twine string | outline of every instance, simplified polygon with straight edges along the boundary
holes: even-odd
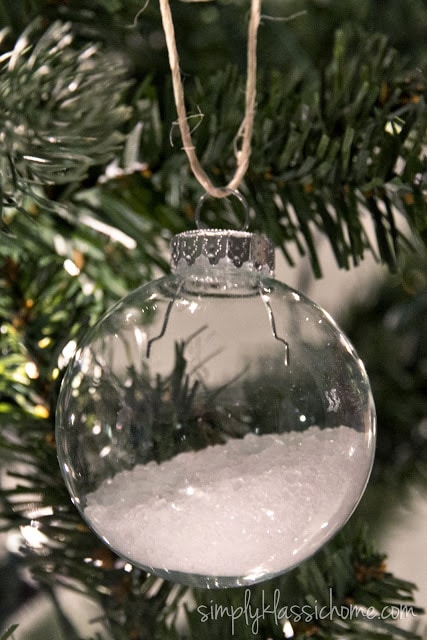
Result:
[[[237,190],[247,171],[250,159],[256,103],[257,49],[257,40],[258,30],[261,18],[261,0],[251,0],[251,8],[248,32],[247,57],[247,72],[245,96],[245,109],[244,116],[234,141],[234,149],[236,160],[236,169],[233,177],[225,187],[216,187],[202,167],[197,155],[192,139],[185,103],[184,90],[181,75],[173,20],[169,0],[159,0],[163,26],[167,47],[172,80],[174,97],[178,118],[177,122],[180,130],[184,150],[187,156],[192,172],[200,184],[211,197],[222,198],[229,196],[231,191]]]

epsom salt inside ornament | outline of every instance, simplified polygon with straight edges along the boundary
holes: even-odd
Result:
[[[274,250],[266,238],[250,233],[206,229],[176,235],[172,245],[172,274],[137,289],[113,307],[87,336],[70,365],[62,384],[57,413],[57,439],[60,463],[72,499],[90,526],[113,550],[133,564],[162,577],[195,586],[226,587],[251,584],[278,575],[309,557],[345,523],[360,499],[368,479],[374,454],[375,414],[369,383],[361,360],[329,315],[301,294],[273,279]]]

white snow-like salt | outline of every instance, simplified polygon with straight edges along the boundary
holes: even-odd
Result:
[[[363,489],[371,465],[364,434],[346,426],[322,429],[313,426],[303,432],[256,435],[252,434],[194,452],[184,452],[160,464],[153,462],[120,472],[88,495],[84,515],[100,535],[120,554],[142,567],[210,576],[258,576],[278,573],[299,563],[316,551],[327,538],[341,526],[351,512]]]

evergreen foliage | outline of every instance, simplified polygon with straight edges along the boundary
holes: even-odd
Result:
[[[236,608],[245,603],[243,589],[218,592],[189,591],[125,566],[84,526],[64,487],[56,457],[53,422],[59,385],[75,344],[106,308],[131,289],[168,269],[164,250],[171,235],[193,226],[194,206],[200,194],[172,125],[176,118],[156,2],[136,18],[142,4],[134,0],[0,0],[0,181],[1,195],[0,244],[0,425],[0,524],[4,531],[22,531],[22,550],[17,560],[52,597],[67,639],[78,640],[78,635],[54,596],[58,583],[85,593],[102,605],[107,637],[123,640],[230,637],[230,618],[225,615],[207,624],[201,615],[211,603]],[[308,253],[315,276],[322,272],[317,246],[320,234],[328,239],[339,266],[348,269],[360,262],[368,251],[395,270],[401,254],[427,241],[426,184],[425,31],[427,8],[422,0],[406,4],[405,22],[414,28],[402,30],[400,1],[290,1],[288,12],[307,10],[306,17],[283,23],[265,20],[261,34],[258,105],[251,166],[242,189],[254,211],[250,226],[269,235],[292,265]],[[417,284],[399,303],[380,296],[377,308],[362,312],[364,331],[359,333],[356,314],[351,334],[368,366],[378,404],[380,425],[379,460],[360,519],[370,512],[369,500],[389,486],[421,484],[425,479],[425,269],[418,266]],[[246,1],[174,5],[183,67],[189,110],[197,127],[193,136],[204,167],[222,185],[233,172],[232,142],[241,121]],[[331,588],[335,605],[383,608],[413,603],[415,585],[390,574],[357,517],[313,559],[279,579],[250,589],[252,607],[261,607],[263,597],[270,607],[278,588],[282,606],[328,605]],[[413,640],[419,635],[387,620],[367,619],[362,614],[350,621],[336,613],[328,620],[288,620],[295,638],[406,638]],[[255,632],[242,615],[236,622],[236,638],[283,638],[283,623],[266,614]],[[205,216],[215,226],[239,225],[239,212],[212,204]],[[283,17],[283,4],[269,0],[264,12]],[[44,543],[30,543],[32,527]],[[406,453],[394,465],[395,454],[404,444]],[[13,625],[0,638],[13,637]],[[186,384],[182,367],[177,381]],[[405,344],[417,344],[409,354]]]
[[[28,196],[37,203],[39,191],[54,185],[68,185],[81,182],[86,177],[90,167],[104,164],[114,157],[122,140],[120,129],[124,119],[129,113],[129,108],[119,104],[125,85],[123,81],[124,68],[108,54],[100,54],[95,46],[86,46],[79,50],[74,50],[71,25],[55,22],[37,39],[36,23],[31,24],[17,41],[13,50],[3,55],[0,77],[2,149],[1,156],[1,190],[3,207],[22,208],[22,198]],[[108,98],[111,109],[105,111],[105,102]],[[45,197],[41,202],[45,207],[47,203]]]
[[[427,444],[425,433],[427,410],[425,355],[426,341],[427,266],[425,255],[407,256],[401,267],[400,278],[391,278],[377,293],[374,300],[360,308],[353,308],[351,315],[347,320],[347,332],[358,347],[358,351],[368,370],[377,408],[379,437],[370,488],[363,501],[361,508],[371,525],[386,526],[389,507],[410,502],[414,487],[424,492],[427,486]]]

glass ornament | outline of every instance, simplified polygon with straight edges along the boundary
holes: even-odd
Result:
[[[354,510],[366,486],[373,461],[375,441],[375,410],[366,372],[352,345],[330,316],[317,305],[273,277],[274,249],[265,237],[243,231],[200,229],[176,235],[172,243],[172,274],[138,288],[115,305],[87,335],[70,363],[62,384],[57,411],[57,443],[60,466],[73,501],[88,524],[108,546],[130,563],[158,576],[195,587],[229,587],[249,585],[283,573],[311,556],[342,527]]]

